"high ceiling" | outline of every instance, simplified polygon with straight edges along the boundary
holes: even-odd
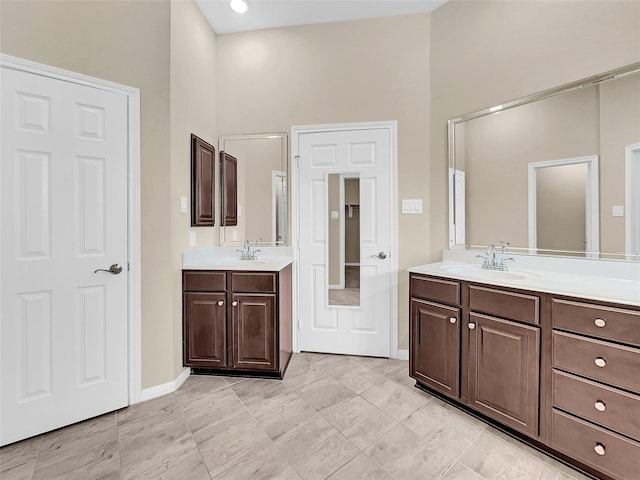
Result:
[[[448,0],[248,0],[249,10],[243,14],[239,14],[231,10],[229,6],[229,0],[196,0],[196,2],[215,32],[220,34],[279,27],[371,18],[417,13],[432,12]]]

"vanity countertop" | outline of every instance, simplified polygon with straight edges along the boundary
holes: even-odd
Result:
[[[507,272],[497,272],[480,269],[479,265],[468,263],[452,261],[445,261],[408,268],[408,272],[434,276],[527,290],[533,290],[547,293],[580,297],[600,301],[611,302],[635,306],[640,306],[640,281],[581,274],[554,272],[530,269],[523,270],[513,269]]]
[[[266,257],[255,260],[242,260],[235,258],[214,258],[206,260],[202,260],[191,263],[183,263],[182,270],[214,270],[253,271],[280,271],[292,263],[294,259],[291,257]]]
[[[236,247],[209,247],[198,249],[182,252],[182,270],[189,270],[236,271],[280,271],[294,262],[292,249],[289,247],[261,247],[261,254],[257,260],[240,260]]]

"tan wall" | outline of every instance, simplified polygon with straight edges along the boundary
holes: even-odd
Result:
[[[431,237],[429,261],[439,259],[441,249],[447,246],[446,121],[451,118],[625,65],[640,61],[640,2],[632,1],[611,2],[607,1],[556,1],[550,2],[528,1],[511,2],[489,1],[451,1],[432,13],[431,44],[431,120],[430,193],[431,215],[429,220]]]
[[[172,302],[173,378],[177,377],[182,369],[182,308],[181,251],[190,249],[189,244],[189,229],[196,233],[196,249],[217,244],[220,212],[218,198],[215,204],[215,227],[191,227],[191,212],[180,213],[180,196],[186,196],[190,206],[190,136],[192,132],[215,147],[217,155],[215,120],[215,87],[216,75],[215,56],[216,38],[215,34],[195,3],[191,1],[173,1],[171,5],[171,64],[170,68],[171,118],[171,210],[172,266]],[[216,184],[216,196],[220,189]],[[217,169],[215,179],[219,176]]]
[[[217,126],[220,134],[231,134],[240,132],[289,131],[292,125],[390,120],[398,120],[398,198],[422,198],[428,213],[429,52],[430,15],[420,14],[377,19],[274,29],[218,36],[217,51],[218,78],[217,89]],[[408,274],[404,271],[409,266],[424,263],[428,258],[428,214],[403,216],[398,213],[399,233],[399,347],[408,349]]]
[[[345,207],[344,216],[345,214],[345,263],[360,263],[360,231],[359,208],[353,207],[360,204],[359,187],[359,179],[345,179],[345,205],[352,205],[352,217],[350,217],[348,207]]]
[[[515,247],[528,247],[528,167],[529,163],[579,157],[599,154],[599,105],[597,88],[580,90],[465,122],[466,138],[465,148],[466,166],[466,242],[471,245],[497,244],[502,240],[510,242]],[[565,209],[562,204],[555,204],[557,210]],[[538,221],[538,228],[544,231],[544,226]],[[584,205],[581,218],[584,225]]]
[[[192,2],[151,1],[112,2],[40,1],[21,2],[5,1],[0,2],[0,50],[4,53],[139,88],[141,92],[141,219],[142,267],[142,387],[148,387],[172,381],[181,369],[180,250],[188,248],[189,213],[179,214],[179,196],[189,196],[189,135],[192,131],[210,142],[215,139],[214,117],[215,37]],[[197,229],[198,246],[210,245],[217,236],[212,229]]]
[[[600,85],[600,97],[601,101],[600,114],[600,161],[601,165],[600,178],[601,189],[600,200],[601,236],[601,251],[606,252],[625,252],[625,217],[612,217],[612,206],[625,204],[625,147],[634,144],[640,143],[640,74],[629,77]]]

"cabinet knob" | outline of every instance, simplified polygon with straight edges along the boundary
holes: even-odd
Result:
[[[222,300],[220,300],[217,302],[218,306],[222,306],[224,305],[224,301]]]
[[[451,324],[455,324],[457,320],[455,317],[450,317],[449,320]]]
[[[594,322],[595,326],[602,328],[606,326],[606,320],[602,318],[596,318]]]
[[[604,456],[606,452],[605,446],[602,444],[601,443],[597,443],[594,448],[595,453],[601,456]]]
[[[604,402],[600,400],[597,400],[594,405],[595,409],[601,412],[603,412],[606,410],[606,406]]]
[[[602,368],[606,366],[606,361],[604,358],[600,357],[597,357],[594,362],[596,366],[600,367]]]
[[[232,304],[233,307],[237,307],[238,303],[238,301],[233,301]]]
[[[469,329],[471,330],[475,329],[476,325],[475,323],[469,323],[468,326]]]

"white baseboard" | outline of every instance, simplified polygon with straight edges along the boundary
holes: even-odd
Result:
[[[150,400],[174,392],[181,386],[191,373],[190,368],[185,368],[174,381],[169,382],[152,387],[142,389],[140,397],[140,402]]]
[[[345,266],[360,266],[360,263],[345,263]]]
[[[343,288],[345,287],[340,284],[329,284],[328,287],[328,289],[345,289]]]
[[[399,349],[397,355],[397,359],[402,360],[409,360],[409,350],[403,350]]]

